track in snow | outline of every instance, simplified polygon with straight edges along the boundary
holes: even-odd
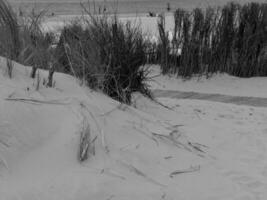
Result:
[[[243,105],[259,107],[267,107],[267,98],[257,97],[234,96],[229,95],[215,94],[202,93],[194,92],[188,92],[169,90],[162,90],[156,89],[158,90],[153,90],[153,93],[155,97],[164,97],[180,99],[189,99],[204,100],[218,102],[225,103],[229,103],[237,105]]]

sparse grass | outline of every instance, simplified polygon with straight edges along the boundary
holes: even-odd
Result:
[[[51,62],[49,63],[48,78],[47,85],[45,86],[50,87],[54,87],[54,85],[53,76],[55,71],[55,67],[53,63]]]
[[[20,33],[22,46],[19,58],[19,62],[25,65],[29,66],[33,66],[31,76],[35,78],[36,69],[40,68],[43,69],[49,69],[49,64],[52,60],[53,49],[51,47],[55,40],[54,33],[45,33],[41,28],[41,23],[46,13],[46,9],[36,14],[33,9],[32,13],[27,14],[21,21],[20,28]]]
[[[83,127],[81,131],[80,139],[80,143],[79,148],[80,146],[79,153],[79,159],[81,162],[87,159],[88,157],[88,151],[90,147],[91,139],[90,127],[86,120],[84,120],[83,123]]]
[[[97,138],[97,136],[96,136],[92,138],[90,126],[88,123],[88,119],[84,116],[83,125],[82,123],[82,128],[80,136],[79,154],[78,157],[79,161],[82,162],[88,159],[90,155],[91,156],[94,156],[95,154],[95,142]]]
[[[169,62],[170,55],[169,57],[170,52],[170,48],[169,44],[170,44],[168,37],[168,34],[165,29],[165,17],[161,15],[160,18],[160,20],[158,24],[158,27],[160,39],[160,43],[159,47],[160,51],[160,62],[162,70],[162,73],[165,74],[168,72],[171,67],[170,66],[170,60]]]
[[[39,70],[38,70],[36,78],[36,82],[35,89],[37,91],[39,91],[40,87],[40,85],[41,79]]]
[[[176,10],[174,15],[175,19],[174,36],[172,41],[165,41],[161,40],[162,51],[169,52],[168,47],[165,43],[172,44],[172,49],[181,49],[181,55],[176,58],[169,54],[161,56],[162,73],[176,73],[186,78],[190,77],[195,74],[205,75],[218,72],[226,72],[232,75],[241,77],[262,76],[267,76],[266,62],[267,32],[267,3],[249,3],[244,5],[240,5],[236,3],[229,3],[221,8],[208,8],[204,10],[197,8],[191,12],[180,9]],[[159,32],[162,36],[162,29],[159,25]],[[166,60],[169,60],[166,66]]]
[[[1,34],[0,41],[0,54],[13,60],[17,59],[19,55],[20,46],[19,31],[19,27],[18,22],[16,16],[11,7],[5,0],[0,0],[0,36]]]
[[[12,78],[13,68],[13,63],[11,59],[7,57],[6,59],[7,73],[9,78],[11,79]]]
[[[45,33],[41,30],[40,25],[43,18],[46,12],[45,10],[37,14],[33,11],[25,17],[20,17],[19,20],[8,3],[4,0],[0,0],[0,55],[28,66],[33,66],[33,70],[30,77],[35,77],[35,73],[37,68],[41,68],[48,69],[48,63],[50,59],[50,55],[52,51],[51,46],[54,40],[54,35],[51,33]]]
[[[88,18],[84,18],[83,24],[75,22],[69,26],[66,26],[61,33],[60,40],[56,49],[57,65],[58,70],[73,74],[75,76],[81,79],[83,83],[91,87],[91,88],[100,89],[113,98],[119,101],[129,104],[131,103],[131,93],[138,91],[148,96],[150,95],[148,90],[144,82],[146,78],[145,73],[142,67],[146,62],[146,41],[144,40],[144,36],[138,25],[134,26],[129,22],[124,24],[119,21],[116,15],[110,16],[104,14],[100,16],[92,14],[86,10]]]

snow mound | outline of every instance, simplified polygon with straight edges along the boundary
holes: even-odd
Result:
[[[134,106],[128,106],[115,101],[101,93],[95,92],[85,87],[80,86],[78,81],[69,75],[58,73],[54,74],[55,88],[48,88],[42,84],[48,75],[47,71],[39,70],[40,86],[37,91],[36,86],[38,80],[29,78],[31,68],[14,63],[13,78],[9,79],[5,73],[5,58],[0,58],[0,65],[0,200],[27,200],[55,200],[116,199],[127,200],[144,199],[148,200],[163,199],[196,199],[200,200],[213,199],[235,199],[250,198],[246,191],[238,187],[218,172],[218,167],[213,163],[217,160],[208,146],[212,144],[211,134],[205,134],[201,137],[192,130],[190,124],[193,119],[179,110],[162,106],[159,102],[152,101],[139,94],[134,94]],[[80,138],[85,122],[89,125],[90,133],[90,138],[97,138],[94,142],[94,153],[90,153],[86,161],[80,162],[78,157]],[[168,103],[174,107],[173,102]]]
[[[0,120],[1,129],[0,134],[1,172],[1,199],[9,198],[20,199],[103,199],[113,195],[123,199],[139,198],[154,199],[163,195],[163,191],[174,181],[168,176],[179,167],[185,168],[191,164],[199,165],[202,159],[198,154],[202,153],[187,145],[186,138],[181,143],[175,140],[179,137],[178,130],[168,130],[172,127],[163,121],[142,111],[115,101],[100,93],[93,92],[86,88],[81,87],[73,77],[59,73],[55,73],[55,88],[47,88],[42,83],[47,76],[48,72],[39,70],[40,86],[37,91],[36,87],[37,81],[29,78],[31,68],[14,63],[13,75],[12,80],[8,78],[5,72],[5,59],[1,57],[0,88],[0,107],[1,111]],[[95,155],[89,155],[89,159],[81,164],[78,160],[79,139],[85,119],[90,126],[91,137],[97,137],[95,147]],[[175,165],[180,154],[188,158],[188,162]],[[168,161],[166,157],[173,157]],[[173,133],[172,138],[168,133]]]

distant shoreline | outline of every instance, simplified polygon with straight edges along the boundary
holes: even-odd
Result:
[[[182,8],[187,10],[191,10],[195,8],[205,8],[211,6],[211,7],[224,5],[233,0],[141,0],[118,0],[116,3],[116,0],[95,0],[95,4],[91,0],[90,7],[90,11],[93,12],[95,7],[95,11],[98,12],[100,6],[103,12],[104,6],[109,14],[110,13],[138,15],[143,15],[149,12],[158,13],[167,12],[167,8],[169,7],[170,11],[173,12],[178,8]],[[44,9],[48,9],[48,14],[55,15],[66,15],[64,16],[80,15],[83,10],[80,3],[82,1],[87,8],[89,7],[86,0],[62,0],[57,0],[57,2],[52,2],[49,0],[9,0],[13,8],[18,11],[20,9],[23,11],[29,12],[34,8],[37,12]],[[235,0],[239,3],[243,3],[255,1],[260,2],[266,2],[266,0]]]

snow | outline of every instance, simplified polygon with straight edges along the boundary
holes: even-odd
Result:
[[[187,99],[174,99],[167,97],[156,98],[159,103],[150,100],[137,93],[133,96],[133,106],[128,106],[115,101],[99,92],[93,91],[80,85],[78,80],[66,74],[55,73],[55,88],[47,88],[42,84],[42,80],[48,77],[48,72],[40,70],[41,83],[39,90],[36,90],[36,80],[29,78],[31,68],[14,63],[13,78],[9,79],[5,72],[5,58],[0,58],[0,200],[55,200],[62,199],[66,200],[105,199],[127,200],[143,199],[150,200],[163,199],[174,200],[178,199],[191,200],[195,199],[202,200],[215,199],[230,200],[257,199],[264,200],[267,196],[267,123],[267,111],[265,107],[261,108]],[[79,142],[84,120],[89,124],[92,138],[97,137],[95,144],[95,155],[90,154],[89,159],[81,163],[78,159]],[[249,89],[257,86],[251,84],[250,79],[232,79],[228,76],[222,75],[221,79],[226,78],[228,86],[243,82],[237,87],[247,87],[247,93],[251,95],[257,94]],[[219,91],[216,77],[204,82],[208,89],[205,91],[203,86],[202,92]],[[175,80],[161,76],[154,79],[170,87]],[[198,87],[194,80],[188,82],[176,81],[185,85],[185,90]],[[163,107],[161,103],[170,108]],[[166,89],[178,89],[174,87]]]
[[[266,77],[239,78],[237,77],[231,76],[225,73],[220,73],[212,75],[211,77],[207,79],[206,76],[199,77],[199,76],[194,77],[189,80],[187,80],[180,78],[177,79],[177,75],[165,76],[159,76],[160,72],[159,66],[155,65],[150,67],[151,73],[150,77],[154,77],[150,84],[152,89],[165,90],[179,91],[192,92],[197,92],[211,94],[218,94],[235,96],[250,97],[258,97],[267,98],[267,91],[266,84],[267,86],[267,81]]]

